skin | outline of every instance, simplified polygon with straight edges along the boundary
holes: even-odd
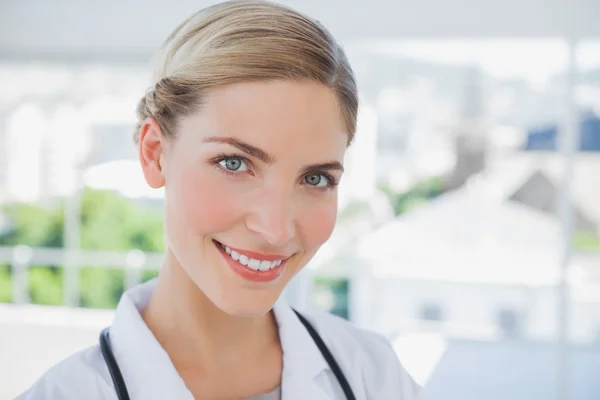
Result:
[[[271,309],[287,284],[306,264],[332,233],[337,215],[337,190],[335,184],[342,176],[342,166],[348,138],[334,93],[327,87],[311,82],[276,81],[257,83],[242,83],[216,89],[207,95],[203,107],[180,121],[174,138],[165,138],[154,118],[145,119],[140,132],[139,157],[146,181],[153,188],[165,187],[165,231],[167,246],[164,264],[159,275],[156,290],[142,315],[148,326],[169,355],[179,373],[196,398],[238,399],[272,390],[281,383],[282,355],[276,324]],[[231,247],[266,254],[278,254],[286,258],[281,274],[274,281],[262,283],[248,281],[234,272],[215,244],[215,240]],[[244,147],[241,142],[259,150]]]

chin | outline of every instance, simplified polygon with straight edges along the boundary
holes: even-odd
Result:
[[[277,301],[278,297],[266,296],[255,293],[251,293],[247,296],[235,296],[238,298],[232,299],[221,299],[214,304],[225,313],[232,316],[253,318],[251,317],[260,317],[264,316],[270,312]]]

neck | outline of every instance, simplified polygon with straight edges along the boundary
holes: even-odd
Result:
[[[194,283],[176,260],[172,253],[168,252],[159,276],[156,289],[147,307],[142,311],[142,316],[148,326],[175,364],[187,368],[208,368],[213,369],[226,368],[239,360],[252,359],[279,343],[275,319],[271,312],[261,317],[241,317],[229,315],[214,305]]]

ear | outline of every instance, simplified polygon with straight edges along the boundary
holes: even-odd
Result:
[[[139,157],[145,179],[149,186],[155,189],[163,187],[165,183],[163,164],[165,148],[165,139],[157,122],[152,116],[145,119],[140,128],[139,143]]]

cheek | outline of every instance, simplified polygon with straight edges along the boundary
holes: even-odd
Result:
[[[183,172],[175,195],[176,199],[171,206],[175,207],[174,212],[179,213],[182,221],[193,234],[202,235],[224,230],[233,225],[241,213],[239,209],[240,203],[239,198],[232,191],[232,185],[228,185],[225,180],[217,176],[215,171],[192,171]]]
[[[335,226],[337,214],[337,199],[333,196],[325,201],[319,201],[319,205],[314,203],[309,207],[303,207],[303,211],[300,216],[299,222],[306,248],[311,248],[315,250],[328,240],[332,233]]]

